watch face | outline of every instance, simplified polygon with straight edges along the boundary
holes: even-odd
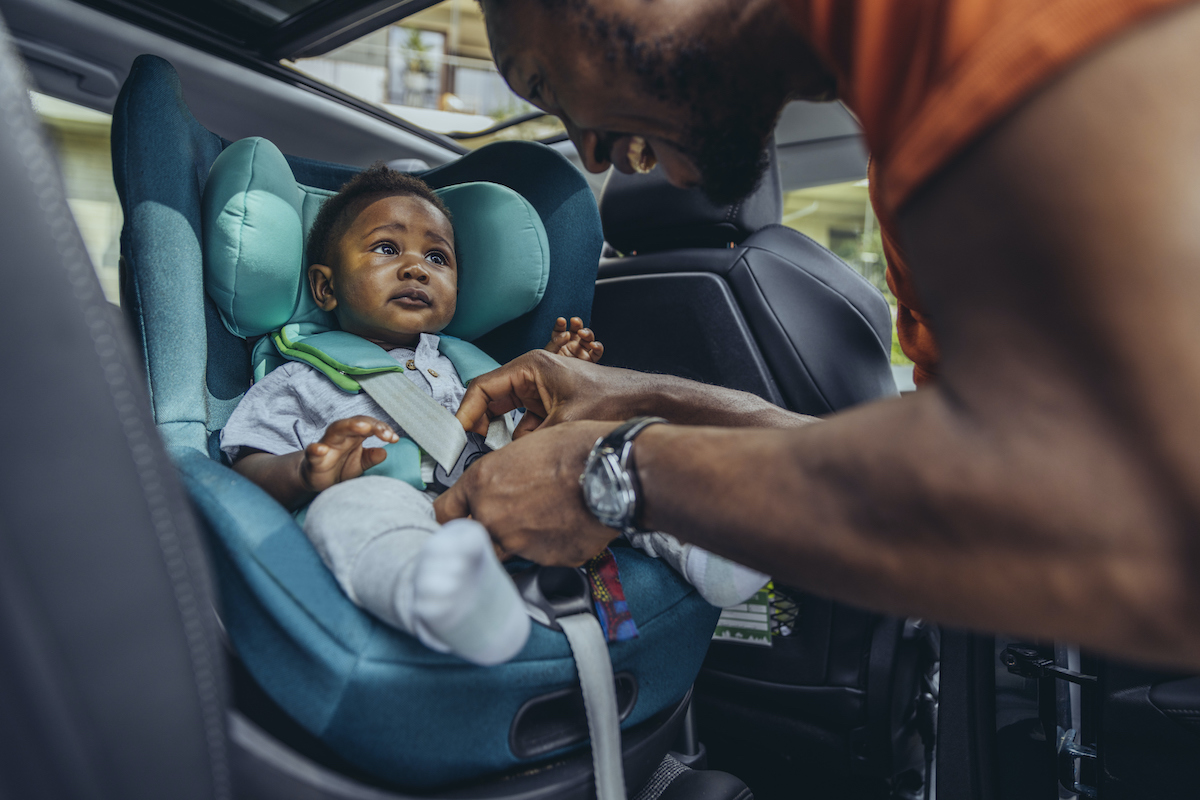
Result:
[[[616,471],[615,457],[608,455],[603,455],[590,463],[583,477],[583,492],[588,507],[596,517],[606,524],[612,526],[621,524],[627,513],[627,501],[621,490],[621,482]]]

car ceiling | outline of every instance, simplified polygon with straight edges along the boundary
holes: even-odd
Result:
[[[319,56],[372,31],[436,4],[439,0],[82,0],[86,4],[181,40],[203,38],[270,61]]]
[[[122,20],[160,35],[145,35],[147,44],[162,37],[233,62],[280,76],[279,60],[310,57],[326,53],[369,32],[436,4],[439,0],[77,0],[111,18]],[[0,0],[0,8],[15,26],[13,31],[37,81],[50,93],[108,112],[131,58],[124,54],[115,62],[102,36],[63,36],[62,23],[76,26],[88,16],[61,12],[75,3],[64,0]],[[867,155],[858,124],[840,103],[793,103],[784,109],[775,134],[784,191],[864,178]],[[223,135],[235,134],[254,123],[239,123],[236,114],[252,114],[262,100],[249,97],[225,111],[215,106],[208,122]],[[440,153],[424,145],[398,156],[415,156],[436,164],[464,150],[443,136],[423,135]],[[343,104],[353,104],[367,115],[390,120],[385,113],[349,98],[339,98]],[[578,157],[568,142],[552,145],[578,164]],[[237,101],[237,87],[232,85],[222,101]],[[47,16],[31,31],[20,23]],[[327,158],[343,148],[321,148],[321,155]],[[588,175],[597,191],[603,177]],[[317,156],[308,146],[291,150]],[[381,142],[368,148],[376,159]],[[343,158],[344,163],[364,163],[361,158]],[[410,125],[394,122],[396,126],[420,133]],[[306,126],[310,136],[318,133],[314,126]],[[180,55],[162,52],[175,62]],[[295,135],[280,131],[285,140]],[[331,95],[339,93],[310,86]]]

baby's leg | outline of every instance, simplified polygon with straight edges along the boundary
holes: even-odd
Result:
[[[695,587],[703,598],[714,606],[726,607],[742,603],[750,598],[770,580],[769,576],[738,564],[690,544],[683,544],[672,536],[659,532],[632,533],[626,537],[635,547],[652,556],[663,559]]]
[[[350,599],[384,621],[419,638],[426,645],[441,652],[451,652],[478,664],[495,664],[509,660],[524,646],[530,626],[523,604],[509,576],[498,561],[485,528],[470,520],[458,520],[439,527],[430,501],[423,493],[400,481],[380,476],[365,476],[335,485],[319,494],[309,508],[303,529]]]

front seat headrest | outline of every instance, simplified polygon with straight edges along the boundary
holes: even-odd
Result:
[[[782,183],[773,140],[768,144],[769,165],[759,185],[748,197],[737,203],[725,205],[713,204],[699,189],[683,190],[670,186],[661,167],[647,174],[626,175],[612,168],[605,182],[599,202],[605,241],[622,254],[643,253],[690,247],[728,247],[731,243],[739,244],[751,234],[769,225],[781,222],[783,208]]]

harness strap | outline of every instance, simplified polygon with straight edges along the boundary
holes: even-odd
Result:
[[[406,435],[414,441],[440,465],[449,472],[453,469],[467,444],[466,433],[454,415],[397,371],[355,376],[359,385],[403,430]],[[486,443],[493,451],[511,442],[511,436],[502,417],[490,421]]]
[[[359,385],[390,417],[404,429],[404,433],[413,440],[440,465],[448,471],[452,470],[467,443],[466,432],[454,416],[399,372],[382,372],[373,374],[356,376]]]
[[[598,621],[591,613],[583,612],[557,618],[557,622],[568,639],[576,664],[580,680],[592,749],[593,767],[597,800],[625,800],[626,796],[623,768],[619,716],[614,685],[613,672],[606,639]]]

